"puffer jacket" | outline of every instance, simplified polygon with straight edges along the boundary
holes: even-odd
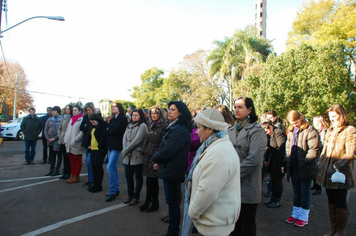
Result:
[[[173,124],[167,128],[160,145],[159,148],[152,158],[152,161],[159,164],[158,177],[162,179],[167,179],[179,181],[184,182],[187,165],[187,160],[190,147],[191,143],[190,135],[190,131],[186,125],[179,123],[175,123],[177,124]]]
[[[320,160],[318,168],[317,183],[322,186],[324,186],[328,189],[346,189],[355,188],[355,177],[353,173],[353,162],[356,158],[356,128],[352,126],[348,126],[340,130],[329,129],[326,135],[326,138]],[[333,167],[334,164],[336,168],[339,172],[344,174],[346,178],[345,184],[339,183],[332,183],[331,177],[336,171]],[[332,139],[335,134],[336,138]]]
[[[307,128],[299,131],[297,145],[297,155],[298,171],[299,171],[298,175],[300,180],[309,180],[316,179],[317,165],[317,157],[319,156],[321,144],[319,136],[318,131],[313,128],[310,124]],[[291,167],[292,148],[294,136],[293,132],[289,132],[287,136],[286,149],[286,159],[287,179],[289,180],[291,174],[291,170],[290,165]]]
[[[228,131],[229,137],[240,159],[240,167],[241,189],[241,203],[254,204],[260,202],[261,198],[262,173],[263,157],[266,149],[267,143],[267,136],[264,130],[260,124],[254,123],[247,123],[236,136],[236,131],[235,126],[229,126]]]
[[[149,177],[153,178],[157,178],[157,170],[154,170],[153,167],[152,157],[154,154],[158,149],[165,131],[168,126],[168,125],[165,120],[161,120],[163,121],[154,124],[147,134],[145,144],[143,150],[143,175]]]
[[[141,123],[139,126],[138,123],[132,124],[134,123],[129,123],[124,134],[123,139],[123,149],[120,155],[123,157],[123,164],[126,165],[138,165],[143,163],[142,156],[142,149],[144,145],[144,141],[146,137],[148,130],[147,126],[145,123]]]

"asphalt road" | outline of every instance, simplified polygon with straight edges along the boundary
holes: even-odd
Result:
[[[86,181],[86,167],[84,163],[82,171],[81,182],[77,184],[68,184],[57,177],[44,177],[50,168],[48,164],[39,164],[42,158],[42,141],[37,142],[37,154],[35,159],[36,165],[24,165],[24,141],[4,141],[0,147],[0,236],[25,235],[84,235],[88,236],[95,235],[150,236],[161,235],[166,232],[168,225],[159,220],[167,213],[167,207],[165,203],[163,188],[160,188],[160,211],[149,213],[139,212],[139,205],[133,206],[128,206],[122,203],[127,196],[123,166],[118,165],[119,172],[120,196],[112,202],[107,203],[104,196],[108,191],[109,183],[108,174],[105,170],[102,192],[92,194],[80,185]],[[272,209],[266,208],[261,202],[258,208],[257,222],[258,228],[258,235],[273,236],[322,235],[329,230],[329,222],[326,196],[324,189],[321,196],[312,196],[310,218],[309,225],[301,228],[283,222],[291,214],[292,206],[292,184],[285,181],[283,197],[281,202],[282,208]],[[352,189],[350,193],[349,206],[350,214],[347,229],[347,235],[356,235],[356,190]],[[141,194],[141,200],[145,195],[145,185]],[[262,201],[269,200],[262,196]]]

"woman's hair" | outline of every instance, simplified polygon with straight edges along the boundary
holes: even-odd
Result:
[[[234,123],[234,119],[228,107],[225,105],[219,104],[221,105],[218,105],[214,108],[217,110],[222,114],[225,120],[225,122],[231,125],[235,124]]]
[[[261,125],[263,129],[269,129],[270,126],[274,126],[273,125],[271,121],[266,121],[261,124]]]
[[[193,119],[198,113],[203,111],[207,109],[204,107],[197,107],[193,109],[192,114]]]
[[[65,106],[65,109],[68,105],[70,111],[69,115],[72,116],[73,110],[73,106],[69,104]]]
[[[327,111],[328,112],[334,112],[338,114],[339,116],[340,114],[340,127],[348,126],[349,124],[347,114],[345,110],[342,105],[338,104],[335,104],[331,106]]]
[[[158,121],[165,121],[164,112],[164,111],[160,106],[156,105],[152,106],[149,110],[149,120],[150,124],[152,121],[151,114],[152,110],[154,110],[157,114],[158,112],[159,119],[158,117]]]
[[[175,105],[176,106],[178,110],[181,114],[178,118],[178,120],[177,122],[182,124],[186,126],[191,133],[192,129],[192,124],[191,119],[192,121],[192,116],[189,110],[185,104],[186,103],[184,103],[180,101],[170,101],[168,105],[169,108],[171,105]]]
[[[118,102],[113,102],[112,105],[114,105],[114,104],[118,107],[119,111],[119,114],[121,114],[125,115],[125,110],[122,104]]]
[[[301,119],[301,125],[300,130],[304,130],[305,129],[309,126],[309,122],[305,120],[301,114],[297,111],[295,110],[293,110],[289,112],[287,116],[288,124],[288,131],[291,132],[292,132],[294,128],[291,124],[291,123],[289,122],[294,121]]]
[[[134,109],[131,114],[131,117],[132,117],[132,116],[134,112],[138,113],[140,117],[138,121],[137,120],[138,125],[142,125],[140,124],[145,123],[148,127],[147,121],[145,117],[144,113],[142,109]],[[130,123],[134,123],[132,119],[132,118],[131,118]]]
[[[234,103],[238,100],[243,100],[245,103],[245,105],[247,109],[251,108],[251,114],[250,112],[249,116],[250,114],[249,123],[253,123],[257,121],[258,119],[253,102],[253,100],[249,97],[241,96],[236,99],[235,99]]]
[[[103,118],[99,115],[94,113],[90,115],[88,119],[91,120],[96,120],[99,124],[104,122]]]
[[[81,114],[83,112],[82,108],[78,105],[74,105],[73,108],[77,108],[79,112],[80,110]]]
[[[97,114],[97,110],[94,105],[93,102],[89,102],[85,104],[83,110],[84,115],[86,115],[86,109],[89,108],[93,111],[94,114]]]
[[[316,116],[313,118],[313,122],[315,119],[316,123],[314,124],[313,124],[316,129],[318,125],[317,123],[321,124],[320,125],[320,127],[321,129],[325,127],[326,129],[328,126],[325,120],[324,116],[320,115]]]

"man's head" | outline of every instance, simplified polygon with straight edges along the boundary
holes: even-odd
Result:
[[[47,107],[47,114],[48,116],[52,116],[52,107]]]
[[[277,114],[274,110],[270,110],[266,112],[266,117],[267,121],[270,121],[274,123],[278,118]]]
[[[128,107],[127,109],[127,113],[131,114],[129,115],[131,116],[132,111],[132,107]]]
[[[31,107],[29,110],[29,112],[32,118],[36,113],[36,112],[35,108]]]

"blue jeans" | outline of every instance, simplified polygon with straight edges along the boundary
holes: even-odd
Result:
[[[121,152],[122,151],[114,150],[108,150],[108,159],[107,170],[110,180],[110,194],[117,194],[115,193],[119,191],[119,179],[117,166],[118,158]]]
[[[125,171],[125,175],[127,184],[128,192],[128,196],[137,199],[140,197],[140,193],[143,185],[143,175],[142,177],[143,164],[139,164],[141,165],[124,165]],[[135,176],[136,184],[136,188],[134,185],[134,174]]]
[[[176,180],[164,179],[163,181],[165,193],[166,201],[167,204],[169,209],[169,228],[168,232],[169,232],[173,235],[179,235],[180,227],[179,229],[180,223],[180,218],[181,214],[180,210],[181,192],[181,182]]]
[[[311,197],[310,189],[312,180],[301,180],[292,178],[293,190],[293,206],[302,208],[308,210],[310,209]]]
[[[89,153],[87,148],[84,148],[85,151],[86,161],[88,173],[88,182],[90,183],[94,183],[94,178],[93,169],[90,157],[91,152],[90,154],[90,151]]]
[[[36,150],[37,140],[31,140],[33,141],[25,140],[25,158],[26,162],[33,162],[36,152]],[[30,150],[31,148],[31,152]]]

